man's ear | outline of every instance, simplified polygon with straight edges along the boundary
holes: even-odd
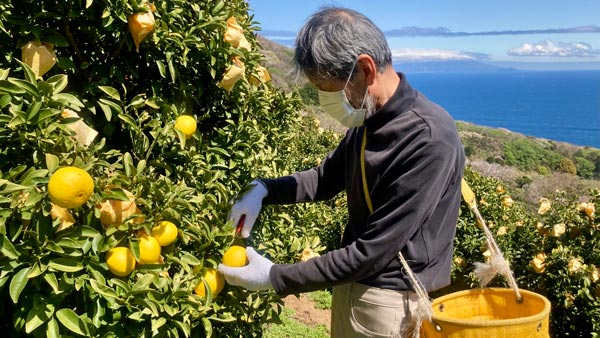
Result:
[[[366,54],[360,54],[357,59],[358,65],[363,72],[364,76],[366,80],[367,86],[371,86],[374,82],[377,71],[377,68],[375,62],[372,57]]]

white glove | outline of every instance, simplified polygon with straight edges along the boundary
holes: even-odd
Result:
[[[229,284],[243,287],[249,290],[255,291],[272,289],[272,285],[270,279],[270,270],[273,264],[270,260],[260,255],[251,247],[247,247],[246,252],[249,264],[242,267],[229,267],[222,264],[218,264],[218,270],[222,273]]]
[[[255,180],[250,183],[234,198],[232,207],[228,215],[227,222],[232,221],[232,227],[236,228],[243,215],[246,215],[243,227],[241,233],[243,238],[247,238],[249,235],[261,209],[263,199],[267,196],[268,192],[264,185],[258,181]]]

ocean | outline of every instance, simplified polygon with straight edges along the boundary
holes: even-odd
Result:
[[[433,101],[446,108],[454,119],[488,127],[503,128],[530,136],[560,141],[582,146],[600,147],[600,71],[519,71],[468,73],[406,73],[407,78],[413,87],[420,91]]]

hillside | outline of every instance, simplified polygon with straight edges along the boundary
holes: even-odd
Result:
[[[600,188],[600,149],[578,146],[562,142],[528,136],[505,129],[478,126],[468,122],[456,121],[468,160],[467,164],[482,174],[500,179],[510,188],[514,197],[535,204],[539,198],[558,190],[580,195],[585,195],[589,188]],[[297,92],[305,103],[305,113],[314,115],[320,121],[323,128],[343,132],[344,128],[321,111],[317,105],[316,90],[303,79],[296,78],[292,75],[293,61],[293,50],[260,36],[258,40],[262,46],[265,57],[264,63],[271,73],[274,84],[288,92]]]

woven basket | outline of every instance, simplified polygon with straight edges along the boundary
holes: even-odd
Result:
[[[549,324],[550,303],[545,297],[527,290],[520,290],[522,301],[518,302],[512,289],[506,288],[483,288],[456,292],[437,298],[432,302],[433,310],[432,322],[424,321],[421,330],[421,337],[426,338],[446,337],[451,338],[549,338],[548,328]]]

